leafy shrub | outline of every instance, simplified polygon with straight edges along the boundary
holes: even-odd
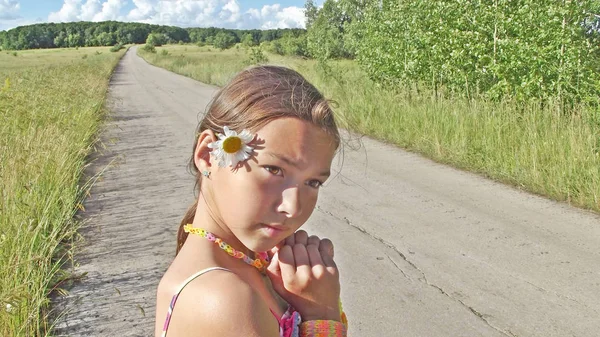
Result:
[[[245,61],[246,64],[251,65],[264,63],[268,62],[268,59],[266,55],[265,55],[260,47],[251,47],[248,51],[248,56],[246,60]]]
[[[241,41],[242,45],[246,48],[250,48],[256,45],[256,43],[252,35],[253,34],[247,33],[245,34],[244,34]]]
[[[221,31],[222,32],[217,33],[213,40],[213,46],[222,50],[227,49],[231,47],[237,42],[236,38],[233,34],[229,32],[225,32]]]
[[[158,33],[152,33],[148,35],[146,42],[147,45],[157,46],[161,46],[168,43],[171,39],[166,34]]]
[[[156,49],[154,45],[149,44],[145,44],[142,48],[142,50],[147,52],[156,53]]]
[[[267,46],[266,44],[267,51],[272,53],[280,55],[284,55],[284,50],[282,45],[281,40],[272,40]]]
[[[295,56],[308,56],[307,47],[307,42],[306,35],[303,35],[296,37],[289,35],[281,39],[281,44],[283,51],[284,55]]]
[[[122,49],[123,49],[123,45],[120,43],[115,44],[113,47],[110,48],[110,52],[116,52]]]
[[[160,53],[160,55],[164,56],[168,56],[169,54],[169,53],[166,49],[162,49]]]

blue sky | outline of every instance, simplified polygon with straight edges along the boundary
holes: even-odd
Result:
[[[276,1],[262,0],[258,1],[242,0],[0,0],[0,30],[6,30],[18,26],[41,22],[101,21],[110,20],[143,22],[147,23],[171,25],[186,27],[205,27],[210,26],[246,29],[291,28],[304,27],[304,19],[303,12],[304,0],[280,0]],[[314,1],[319,4],[323,1]]]

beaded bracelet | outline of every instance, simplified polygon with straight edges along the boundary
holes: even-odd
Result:
[[[300,337],[347,337],[347,331],[346,327],[342,322],[331,320],[312,320],[310,321],[306,321],[301,323],[300,328]]]

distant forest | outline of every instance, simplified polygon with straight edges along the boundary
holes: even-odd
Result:
[[[3,50],[16,50],[46,48],[85,47],[86,46],[112,46],[116,44],[144,44],[151,33],[163,34],[167,39],[167,43],[204,43],[209,42],[220,33],[230,35],[235,39],[235,43],[240,42],[249,34],[256,43],[275,40],[290,35],[297,36],[304,33],[305,29],[242,30],[218,28],[183,28],[171,26],[163,26],[140,23],[130,23],[111,21],[99,22],[44,23],[18,27],[7,31],[0,31],[0,45]]]

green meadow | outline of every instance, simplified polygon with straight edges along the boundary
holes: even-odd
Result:
[[[49,311],[49,296],[72,276],[60,268],[70,257],[70,251],[80,222],[74,218],[89,187],[89,181],[81,175],[87,164],[86,158],[94,148],[105,113],[103,105],[111,73],[124,52],[110,53],[109,48],[47,49],[46,50],[4,51],[0,53],[0,285],[0,336],[42,336],[50,334],[50,317],[57,314]]]
[[[468,99],[437,96],[433,93],[402,88],[386,89],[372,82],[353,60],[332,61],[322,64],[314,60],[268,54],[268,63],[289,66],[303,74],[330,98],[338,103],[337,113],[343,127],[424,155],[436,161],[474,172],[498,181],[510,184],[524,190],[587,209],[600,211],[600,114],[585,107],[575,107],[572,114],[564,114],[560,105],[552,102],[536,103],[518,103],[510,100],[492,101],[482,98]],[[224,51],[192,45],[169,45],[156,48],[156,54],[139,49],[138,53],[150,63],[206,83],[222,86],[237,72],[255,62],[243,47],[235,47]]]

